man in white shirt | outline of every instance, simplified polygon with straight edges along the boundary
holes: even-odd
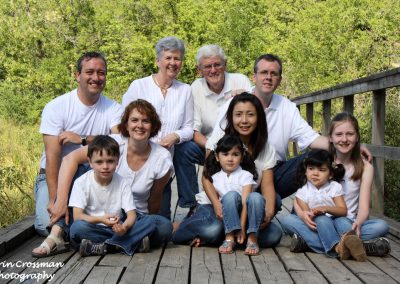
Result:
[[[117,128],[123,111],[119,104],[103,96],[102,92],[106,84],[107,65],[104,56],[97,52],[86,52],[78,59],[76,77],[78,88],[54,99],[47,104],[43,110],[40,131],[43,135],[44,149],[40,165],[40,171],[36,180],[34,192],[36,203],[35,229],[42,236],[48,235],[47,227],[50,223],[50,216],[47,210],[54,211],[53,206],[56,198],[59,168],[63,157],[74,150],[91,142],[95,135],[117,133]],[[77,174],[81,174],[85,171],[84,167],[80,167]]]
[[[285,97],[274,93],[280,84],[282,79],[282,62],[278,56],[271,54],[264,54],[256,59],[254,66],[253,80],[255,84],[254,93],[260,100],[265,110],[268,130],[268,142],[275,148],[278,159],[277,165],[274,168],[274,183],[276,191],[282,199],[290,195],[296,191],[298,187],[294,184],[296,171],[300,162],[304,159],[304,154],[287,160],[289,140],[296,142],[300,149],[302,151],[308,148],[329,150],[329,139],[316,133],[301,116],[299,111],[295,104]],[[220,115],[215,128],[210,139],[205,148],[212,150],[214,148],[211,144],[219,138],[223,136],[223,130],[220,128],[226,123],[225,114],[229,104],[228,102],[220,111]],[[370,159],[371,155],[367,149],[363,148],[363,153]]]
[[[226,103],[232,96],[232,94],[240,91],[249,91],[251,88],[251,82],[247,77],[241,74],[226,72],[227,59],[223,50],[219,45],[205,45],[199,49],[196,56],[198,73],[201,77],[193,82],[191,87],[194,103],[194,131],[193,140],[183,143],[175,145],[174,164],[178,190],[179,206],[183,208],[189,208],[193,209],[196,205],[195,194],[199,192],[195,164],[203,165],[205,157],[205,146],[207,139],[211,134],[216,121],[220,107]]]
[[[254,69],[253,80],[255,84],[254,94],[259,98],[265,110],[268,128],[268,142],[275,147],[278,158],[278,162],[274,169],[274,181],[275,189],[282,199],[294,193],[297,189],[294,183],[296,170],[299,164],[303,159],[303,154],[288,160],[286,158],[288,154],[288,145],[289,141],[295,141],[302,151],[309,147],[314,148],[329,149],[329,141],[327,137],[321,136],[313,130],[306,121],[302,118],[298,109],[295,104],[285,97],[274,93],[280,84],[282,79],[282,62],[278,56],[271,54],[265,54],[257,58],[254,65]]]

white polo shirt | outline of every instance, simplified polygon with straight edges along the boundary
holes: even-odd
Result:
[[[256,189],[261,183],[263,170],[264,171],[273,169],[276,164],[277,160],[276,157],[277,159],[276,153],[274,147],[267,142],[265,145],[264,149],[259,154],[254,162],[255,164],[258,177],[254,186]],[[204,190],[201,192],[195,195],[196,201],[200,204],[210,204],[211,202],[208,198]],[[214,147],[213,149],[210,150],[214,150]]]
[[[296,104],[281,95],[273,94],[273,96],[269,107],[265,109],[268,131],[268,142],[275,148],[278,160],[285,161],[288,154],[288,145],[289,141],[295,141],[301,150],[305,149],[319,136],[301,116]],[[206,148],[212,150],[217,142],[224,134],[224,131],[220,128],[226,126],[226,114],[230,101],[228,101],[221,111],[225,115],[220,115],[214,128],[212,135],[207,141]]]
[[[249,92],[251,91],[251,82],[245,75],[236,73],[229,73],[225,72],[225,81],[223,89],[220,94],[216,94],[209,89],[205,78],[199,78],[194,81],[191,86],[194,104],[194,130],[199,132],[209,138],[211,134],[219,113],[219,109],[229,100],[231,99],[232,90],[243,89]]]
[[[297,190],[295,197],[300,199],[307,204],[310,209],[312,209],[321,206],[330,206],[334,207],[336,206],[332,198],[345,195],[344,194],[341,184],[335,181],[331,181],[326,183],[319,189],[314,186],[311,182],[307,181],[306,185]],[[326,216],[333,216],[327,213]]]
[[[248,185],[252,185],[252,189],[254,190],[257,183],[254,181],[253,176],[249,171],[243,170],[240,166],[228,176],[227,173],[222,170],[212,175],[213,184],[217,192],[221,199],[224,195],[230,191],[236,191],[242,196],[243,191],[243,187]]]

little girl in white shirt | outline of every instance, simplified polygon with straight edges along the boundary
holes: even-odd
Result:
[[[248,196],[253,190],[256,183],[257,175],[254,162],[246,151],[242,142],[238,136],[230,135],[226,135],[218,141],[216,149],[210,153],[206,160],[203,175],[213,183],[220,202],[213,203],[213,207],[221,207],[214,212],[220,212],[224,223],[226,237],[219,249],[219,253],[232,253],[236,243],[243,244],[246,238],[246,225],[248,219],[246,201]],[[253,221],[249,219],[249,224]]]
[[[348,255],[344,258],[347,259],[350,255],[358,261],[365,261],[366,256],[361,239],[356,236],[353,232],[345,235],[341,240],[339,233],[335,230],[334,221],[335,218],[347,215],[347,207],[344,198],[344,193],[340,182],[343,178],[345,170],[342,164],[334,164],[333,157],[327,150],[311,150],[298,170],[298,179],[299,185],[303,185],[296,193],[296,200],[298,205],[308,218],[302,220],[309,228],[317,232],[325,253],[329,256],[339,256],[343,259],[342,255]],[[315,247],[310,239],[306,237],[305,240],[308,246],[312,249]],[[296,232],[296,234],[304,235],[306,232]],[[315,250],[317,252],[321,253],[321,251]]]

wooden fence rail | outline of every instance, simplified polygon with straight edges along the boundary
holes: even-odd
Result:
[[[306,120],[313,127],[314,103],[318,102],[322,102],[322,134],[327,135],[329,128],[331,117],[331,99],[343,98],[343,110],[353,113],[354,109],[354,95],[359,94],[367,95],[372,93],[372,131],[371,144],[364,144],[371,152],[373,156],[373,163],[375,170],[372,199],[372,210],[377,213],[383,213],[384,199],[384,160],[400,160],[400,147],[395,147],[385,146],[384,138],[385,130],[385,108],[386,90],[392,88],[400,86],[400,68],[396,68],[352,81],[294,98],[292,101],[296,103],[299,109],[301,105],[306,105]]]

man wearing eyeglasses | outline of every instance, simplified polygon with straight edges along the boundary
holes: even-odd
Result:
[[[301,155],[287,160],[288,152],[288,145],[289,141],[295,141],[302,151],[308,148],[315,149],[329,149],[329,139],[325,136],[320,135],[301,117],[300,113],[295,104],[285,97],[274,93],[281,83],[282,77],[282,61],[278,56],[271,54],[264,54],[255,59],[253,78],[255,85],[253,92],[260,100],[264,108],[266,115],[268,131],[268,143],[275,147],[278,162],[274,169],[274,183],[276,191],[282,199],[294,193],[297,189],[295,182],[295,173],[299,164],[305,156]],[[229,104],[228,102],[221,110],[216,125],[221,125],[221,127],[216,127],[210,138],[206,146],[207,149],[214,149],[213,143],[223,136],[223,132],[221,129],[226,122],[224,116]],[[363,146],[362,151],[369,161],[371,158],[371,153]]]
[[[183,208],[191,208],[188,214],[189,216],[196,205],[195,194],[199,193],[195,164],[203,165],[205,157],[205,145],[211,133],[216,122],[220,107],[224,105],[234,94],[251,90],[251,81],[244,75],[236,73],[226,73],[227,59],[223,50],[219,45],[205,45],[199,49],[196,56],[198,73],[201,77],[193,82],[191,87],[194,103],[194,133],[193,140],[180,144],[176,145],[174,157],[174,164],[177,181],[179,202],[179,206]]]

